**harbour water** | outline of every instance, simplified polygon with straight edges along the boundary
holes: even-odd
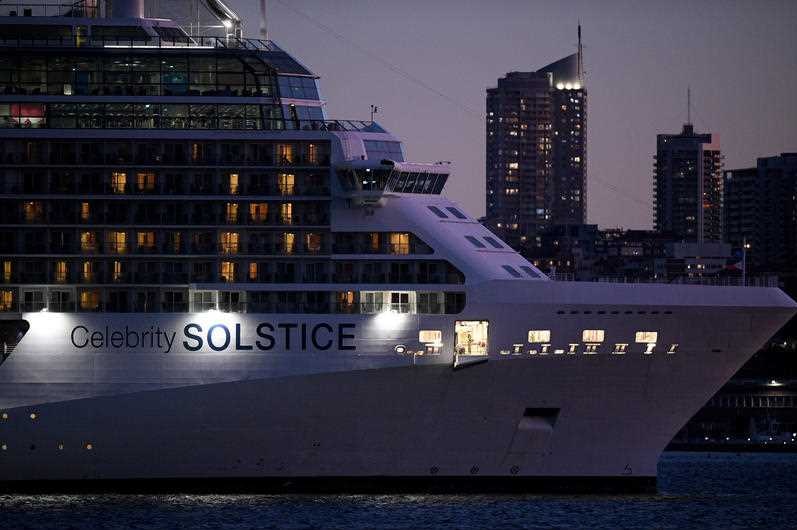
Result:
[[[703,527],[746,528],[755,527],[778,528],[796,527],[797,520],[797,454],[666,453],[659,462],[659,493],[654,495],[588,496],[534,495],[334,495],[327,496],[235,495],[0,495],[0,528],[219,528],[238,529],[261,528],[494,528],[582,527],[621,528],[688,528]]]

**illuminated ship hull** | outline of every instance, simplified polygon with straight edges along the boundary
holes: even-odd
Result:
[[[1,442],[0,475],[5,481],[56,481],[142,479],[247,479],[228,486],[276,489],[342,490],[435,488],[499,490],[563,487],[573,490],[653,488],[658,455],[681,426],[795,310],[793,302],[776,289],[614,285],[544,282],[510,290],[500,281],[473,287],[468,294],[474,302],[461,315],[437,317],[393,314],[340,316],[195,314],[178,316],[24,314],[32,328],[0,369]],[[452,355],[456,321],[471,320],[489,322],[489,355]],[[444,329],[440,354],[419,354],[418,331],[427,328]],[[549,349],[526,343],[530,326],[551,331]],[[604,340],[593,348],[581,343],[583,329],[604,329]],[[657,329],[656,347],[633,341],[639,329]],[[182,487],[211,487],[212,483],[188,481]],[[124,340],[147,343],[130,350]],[[153,337],[158,329],[164,334],[160,347]],[[617,344],[629,344],[624,353],[617,353]],[[292,330],[287,348],[285,329]]]

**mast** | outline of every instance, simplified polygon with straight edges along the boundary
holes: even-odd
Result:
[[[577,33],[578,37],[577,64],[577,73],[579,82],[583,83],[583,52],[581,34],[581,25],[579,19]]]
[[[267,23],[267,0],[260,0],[260,13],[261,17],[260,24],[260,35],[262,40],[268,40]]]

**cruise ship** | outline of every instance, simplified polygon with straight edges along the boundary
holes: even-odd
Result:
[[[443,194],[452,165],[406,161],[402,142],[377,123],[328,119],[314,72],[269,40],[243,37],[239,16],[220,1],[195,2],[217,22],[212,37],[196,25],[153,15],[144,0],[85,1],[62,4],[0,3],[0,487],[3,489],[153,488],[301,491],[591,491],[655,489],[658,456],[677,431],[797,309],[780,289],[675,285],[631,285],[552,281]]]

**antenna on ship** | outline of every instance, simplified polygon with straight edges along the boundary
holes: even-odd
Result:
[[[268,40],[267,21],[267,0],[260,0],[260,13],[261,17],[260,24],[260,35],[263,40]]]

